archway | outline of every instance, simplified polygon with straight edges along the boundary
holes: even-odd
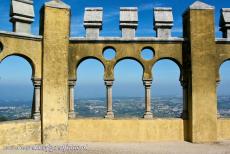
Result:
[[[95,59],[86,59],[78,66],[77,71],[77,79],[75,89],[75,108],[76,116],[79,117],[104,117],[105,113],[106,113],[105,94],[105,87],[103,78],[104,74],[104,69],[103,64],[99,61]]]
[[[31,118],[32,109],[33,93],[33,84],[31,80],[33,70],[33,66],[31,66],[29,62],[23,58],[18,56],[9,56],[2,61],[0,65],[0,72],[1,76],[0,83],[0,117],[0,121],[11,120],[23,119],[27,119]]]
[[[220,82],[217,88],[218,104],[218,113],[220,117],[230,117],[230,84],[230,77],[229,79],[230,73],[230,62],[229,60],[225,62],[220,66],[219,72],[220,74]]]
[[[159,117],[180,117],[183,109],[182,89],[180,81],[180,68],[174,61],[167,59],[162,59],[155,64],[152,70],[153,74],[152,94],[152,108],[154,116]]]
[[[126,59],[118,62],[115,67],[114,71],[115,79],[113,89],[113,110],[116,118],[117,117],[129,118],[132,117],[142,117],[144,113],[145,104],[144,95],[144,89],[142,79],[143,73],[143,69],[139,62],[130,59]]]

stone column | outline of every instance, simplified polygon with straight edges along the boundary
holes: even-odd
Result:
[[[33,109],[33,119],[38,120],[40,120],[40,102],[41,98],[40,100],[41,96],[41,79],[37,78],[33,78],[32,80],[34,85],[34,99],[33,106],[34,104]]]
[[[186,42],[187,49],[185,53],[189,57],[189,61],[190,65],[188,69],[188,112],[189,116],[188,123],[188,140],[194,143],[209,142],[217,142],[217,108],[216,85],[216,81],[217,63],[216,65],[217,58],[215,36],[214,11],[214,7],[199,1],[194,2],[183,15],[183,28],[184,37],[187,41]]]
[[[145,113],[143,117],[146,119],[154,118],[153,117],[153,115],[151,109],[151,90],[152,80],[144,80],[143,83],[145,87]]]
[[[109,80],[107,80],[106,82],[105,80],[106,90],[106,94],[107,108],[107,112],[105,116],[105,118],[110,118],[110,119],[114,118],[114,115],[112,107],[112,89],[113,81]]]
[[[188,119],[188,105],[187,96],[188,98],[187,94],[188,90],[187,92],[188,86],[188,85],[186,81],[181,81],[181,85],[183,89],[183,111],[181,115],[181,118],[186,119]]]
[[[75,118],[74,103],[74,88],[76,81],[77,80],[69,80],[69,118]]]
[[[41,18],[40,33],[43,37],[42,44],[42,51],[43,56],[42,61],[42,79],[42,105],[41,109],[42,113],[42,126],[41,130],[42,134],[42,143],[46,144],[53,143],[58,141],[62,142],[66,142],[68,134],[68,103],[68,96],[69,98],[68,89],[69,91],[68,82],[69,79],[68,74],[69,41],[70,31],[70,14],[71,16],[70,6],[59,0],[51,0],[53,1],[46,2],[41,11]]]

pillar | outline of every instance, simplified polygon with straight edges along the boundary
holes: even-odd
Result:
[[[75,118],[74,103],[74,88],[76,81],[77,80],[69,80],[69,118]]]
[[[146,119],[154,118],[153,117],[153,115],[151,109],[151,90],[152,80],[144,80],[143,83],[145,87],[145,113],[143,117]]]
[[[70,7],[61,1],[53,0],[46,3],[43,7],[41,11],[41,23],[40,32],[43,37],[43,41],[42,48],[43,52],[42,77],[42,124],[42,142],[46,144],[52,143],[63,142],[67,142],[68,126],[68,74],[68,54],[70,26]]]
[[[186,41],[187,48],[186,53],[189,58],[190,66],[189,65],[188,84],[188,111],[189,115],[188,124],[188,136],[190,141],[195,143],[206,142],[213,142],[217,141],[217,108],[216,85],[216,68],[217,70],[216,61],[217,60],[216,53],[215,35],[214,12],[214,7],[211,6],[199,1],[194,2],[184,14],[183,17],[184,36]]]
[[[105,116],[105,118],[114,118],[114,115],[112,107],[112,89],[113,81],[107,80],[106,82],[105,80],[106,90],[106,94],[107,108],[107,112]]]
[[[34,104],[33,109],[33,119],[38,120],[40,120],[40,108],[41,92],[41,79],[37,78],[33,78],[32,80],[34,85],[34,99],[33,106]]]

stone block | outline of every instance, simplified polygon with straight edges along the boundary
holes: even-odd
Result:
[[[84,20],[84,26],[86,30],[86,36],[87,38],[91,38],[94,39],[99,37],[100,30],[102,29],[103,13],[103,8],[99,7],[96,7],[92,8],[87,8],[85,9]]]
[[[12,0],[11,3],[10,18],[11,16],[10,22],[14,23],[13,24],[13,30],[14,32],[25,33],[31,33],[31,25],[34,20],[35,15],[34,12],[33,1],[31,0]]]
[[[171,29],[173,25],[173,19],[172,8],[160,7],[156,7],[158,8],[154,8],[154,28],[156,31],[157,37],[163,38],[167,38],[171,37]]]
[[[131,38],[135,38],[135,35],[136,29],[138,25],[138,9],[135,7],[121,7],[120,10],[120,28],[122,32],[122,37],[125,38],[129,39]]]
[[[223,37],[226,38],[230,38],[230,8],[222,8],[221,11],[221,15],[219,24],[220,28],[220,31],[224,32],[223,33]]]

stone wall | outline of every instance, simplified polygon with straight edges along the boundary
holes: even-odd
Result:
[[[0,62],[10,55],[17,55],[23,57],[31,64],[33,71],[32,79],[34,83],[34,89],[35,93],[33,107],[33,119],[7,122],[0,122],[1,133],[0,138],[0,146],[26,144],[49,143],[83,141],[109,141],[114,142],[135,141],[184,140],[194,142],[214,142],[226,139],[230,139],[229,130],[230,123],[229,119],[218,119],[217,114],[217,105],[216,88],[219,81],[219,67],[225,61],[230,59],[230,20],[230,9],[222,9],[220,20],[220,29],[223,33],[223,38],[215,38],[214,17],[214,7],[198,1],[192,4],[183,15],[183,38],[172,37],[171,32],[173,21],[172,9],[162,7],[154,8],[154,28],[157,37],[136,37],[135,32],[138,25],[138,8],[128,7],[120,9],[120,21],[121,37],[103,37],[99,35],[103,24],[103,8],[85,8],[84,23],[86,31],[86,37],[70,37],[70,19],[71,11],[69,6],[61,1],[52,0],[44,4],[40,16],[40,35],[36,36],[30,33],[31,24],[34,19],[33,0],[12,0],[10,14],[14,32],[8,32],[0,31]],[[116,119],[112,107],[112,88],[114,77],[114,66],[123,59],[133,59],[140,63],[143,68],[143,84],[145,88],[145,103],[146,109],[142,119]],[[76,69],[80,63],[89,58],[98,59],[104,66],[104,78],[107,91],[107,112],[104,119],[80,119],[75,116],[74,105],[74,86],[77,82]],[[175,62],[181,70],[180,81],[183,88],[183,112],[180,119],[156,119],[151,112],[151,95],[150,90],[153,78],[152,68],[160,59],[169,59]],[[112,47],[116,52],[116,57],[108,61],[103,55],[104,50]],[[147,61],[141,57],[142,49],[151,49],[154,53],[154,57]]]

